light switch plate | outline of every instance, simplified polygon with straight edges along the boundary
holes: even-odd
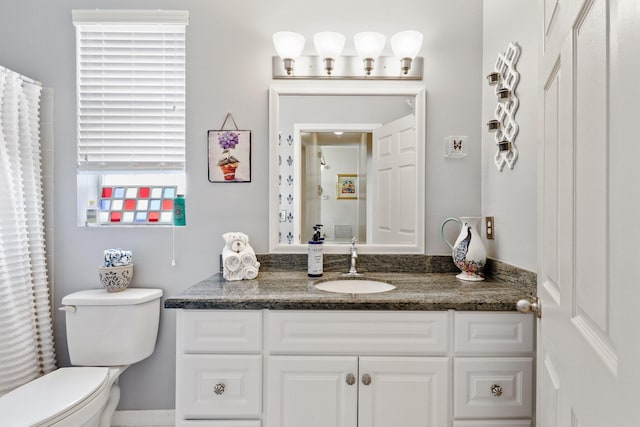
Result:
[[[463,158],[467,156],[467,144],[468,136],[449,136],[445,138],[445,152],[444,156],[448,158]]]
[[[485,234],[487,239],[493,240],[494,238],[494,231],[495,226],[494,221],[494,217],[492,216],[487,216],[486,218],[485,216],[486,225]]]

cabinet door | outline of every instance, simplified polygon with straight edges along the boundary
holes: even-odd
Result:
[[[266,395],[268,411],[268,426],[279,427],[357,427],[357,392],[358,382],[357,357],[349,356],[344,357],[332,356],[315,357],[311,356],[272,356],[268,362],[268,391]]]
[[[179,366],[176,378],[176,415],[179,420],[186,419],[253,418],[259,418],[262,411],[261,391],[262,385],[262,355],[220,355],[198,354],[196,355],[184,355],[178,360]]]
[[[532,416],[533,395],[532,372],[532,358],[494,358],[456,358],[454,365],[454,417],[459,418],[528,418]]]
[[[359,427],[390,426],[415,427],[440,427],[448,425],[448,414],[450,413],[449,390],[450,365],[448,357],[361,357],[359,365]]]

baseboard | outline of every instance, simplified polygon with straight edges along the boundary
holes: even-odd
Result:
[[[115,411],[112,420],[112,427],[171,427],[175,426],[175,410],[171,409],[172,410],[131,410]]]

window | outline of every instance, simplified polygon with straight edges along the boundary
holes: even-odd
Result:
[[[77,157],[79,206],[89,206],[91,201],[100,201],[102,187],[115,186],[134,187],[175,186],[178,193],[184,193],[185,174],[185,32],[188,19],[188,11],[74,10],[73,14],[77,43]],[[126,224],[121,220],[104,222],[104,218],[118,218],[118,215],[103,215],[100,224]],[[167,222],[157,221],[134,221],[130,224],[162,224]],[[79,208],[78,223],[84,225],[86,218],[83,210]],[[93,202],[100,209],[102,204]]]

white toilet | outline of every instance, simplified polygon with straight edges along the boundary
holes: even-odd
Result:
[[[102,289],[85,290],[65,296],[61,302],[65,305],[59,309],[66,311],[66,322],[67,340],[70,360],[74,367],[61,368],[12,391],[0,398],[0,425],[13,427],[32,426],[77,427],[108,427],[120,397],[120,392],[117,380],[120,374],[131,364],[141,361],[153,353],[157,337],[162,289],[128,288],[121,292],[109,293]]]

